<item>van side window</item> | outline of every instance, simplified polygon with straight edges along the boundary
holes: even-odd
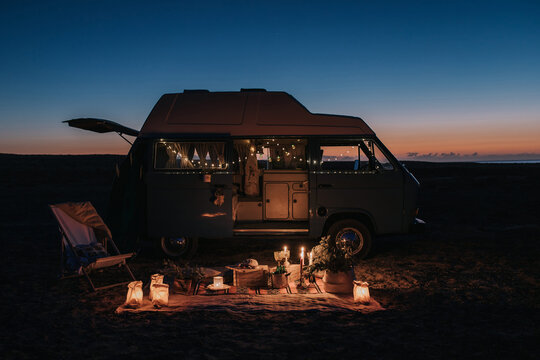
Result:
[[[321,144],[319,158],[321,171],[343,171],[366,172],[371,172],[381,170],[393,170],[394,167],[374,141],[370,140],[349,141],[339,144]]]
[[[195,170],[199,169],[212,170],[222,170],[229,167],[225,160],[225,142],[157,142],[155,148],[155,169],[188,169]]]
[[[372,152],[379,165],[381,166],[383,170],[393,170],[394,168],[390,161],[388,159],[381,150],[377,144],[370,140],[367,145],[372,147]]]
[[[246,161],[250,160],[250,157],[255,157],[257,161],[259,170],[274,170],[278,169],[297,170],[304,170],[307,168],[306,153],[307,140],[294,138],[263,138],[261,139],[239,139],[234,141],[234,149],[241,173],[246,165]]]
[[[360,151],[358,145],[348,145],[338,146],[331,145],[329,146],[320,146],[321,170],[358,170],[361,166],[361,162]],[[366,158],[362,159],[366,161]]]

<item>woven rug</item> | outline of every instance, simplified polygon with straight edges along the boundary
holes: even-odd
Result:
[[[288,288],[280,289],[267,289],[259,288],[255,289],[231,287],[228,294],[221,292],[211,292],[206,290],[206,283],[196,284],[192,295],[170,294],[168,306],[158,308],[154,307],[149,299],[145,296],[141,307],[133,309],[121,305],[116,309],[116,313],[130,312],[134,313],[145,312],[180,312],[209,311],[242,312],[280,312],[303,311],[340,312],[357,312],[368,313],[385,309],[372,297],[370,304],[355,304],[351,295],[341,295],[326,293],[321,283],[317,282],[307,289],[299,289],[295,283],[290,283]]]

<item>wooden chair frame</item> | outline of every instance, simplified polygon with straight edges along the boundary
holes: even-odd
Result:
[[[91,272],[95,270],[103,269],[117,265],[122,266],[126,269],[133,281],[137,280],[125,260],[132,257],[136,254],[134,253],[121,254],[113,240],[108,238],[104,238],[103,245],[106,251],[107,251],[109,241],[117,255],[113,255],[96,259],[95,261],[85,266],[81,266],[82,274],[73,274],[66,271],[65,266],[65,250],[66,242],[70,247],[72,252],[79,262],[82,264],[81,259],[77,253],[75,247],[60,223],[57,218],[59,226],[59,231],[61,235],[61,268],[60,279],[62,279],[85,276],[93,290],[96,291],[114,287],[128,284],[131,281],[121,282],[99,287],[96,287],[90,276]]]

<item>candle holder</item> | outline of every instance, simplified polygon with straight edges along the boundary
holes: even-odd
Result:
[[[143,296],[142,281],[133,281],[128,284],[128,291],[125,303],[125,306],[128,307],[136,308],[142,306],[143,300]]]
[[[277,262],[277,266],[280,266],[282,261],[284,260],[284,255],[283,251],[274,251],[274,258]]]
[[[213,277],[213,284],[215,289],[219,289],[223,288],[223,277],[221,276],[217,276]]]
[[[288,271],[290,264],[290,262],[288,261],[290,257],[290,250],[286,250],[286,247],[285,250],[283,252],[283,258],[284,260],[283,265]]]
[[[149,294],[149,300],[153,300],[154,294],[154,289],[153,285],[158,284],[163,284],[164,276],[165,275],[159,274],[155,274],[151,275],[150,291]]]

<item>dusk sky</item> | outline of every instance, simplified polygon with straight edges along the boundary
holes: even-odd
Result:
[[[0,7],[0,37],[2,46],[0,63],[0,153],[53,154],[126,153],[130,146],[114,134],[98,134],[70,128],[61,121],[79,117],[106,118],[139,130],[155,103],[162,94],[190,89],[207,89],[213,91],[236,91],[242,88],[262,88],[290,93],[313,112],[359,116],[367,122],[392,152],[401,159],[441,160],[540,159],[540,1],[353,1],[349,2],[309,1],[206,1],[202,3],[173,1],[148,2],[78,1],[3,1]]]

